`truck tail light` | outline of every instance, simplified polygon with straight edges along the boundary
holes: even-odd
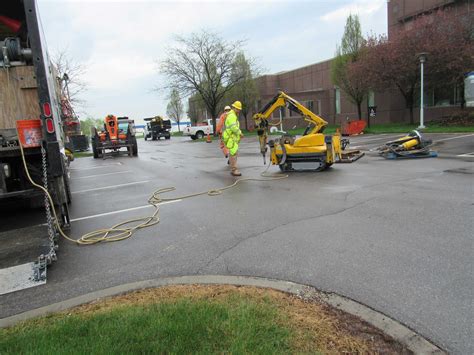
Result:
[[[54,133],[55,129],[54,127],[54,123],[52,118],[48,118],[47,120],[46,118],[46,128],[48,133]]]
[[[52,116],[51,107],[49,102],[45,102],[44,104],[43,102],[43,113],[45,117],[50,117]]]

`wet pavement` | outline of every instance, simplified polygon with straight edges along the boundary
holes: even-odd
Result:
[[[365,304],[407,325],[452,353],[473,353],[472,329],[473,269],[473,204],[474,134],[434,134],[426,136],[434,140],[441,158],[388,161],[370,152],[356,163],[334,165],[329,171],[292,173],[288,179],[270,182],[245,182],[219,196],[203,196],[161,205],[159,225],[139,231],[131,238],[122,242],[80,247],[62,240],[57,261],[48,269],[48,284],[0,296],[0,318],[100,289],[130,282],[168,276],[215,274],[258,276],[298,282],[343,295]],[[73,194],[71,235],[75,238],[88,231],[109,226],[124,220],[153,213],[146,200],[158,188],[176,186],[177,190],[164,197],[177,196],[230,185],[234,180],[216,142],[209,144],[173,136],[169,141],[139,141],[139,158],[125,156],[109,159],[80,158],[73,161],[71,183]],[[264,168],[256,136],[243,139],[238,166],[245,177],[258,177]],[[17,219],[19,211],[5,212],[2,217],[3,228],[13,229],[38,224],[44,213],[40,210],[30,210]],[[366,135],[351,138],[351,146],[368,151],[400,134]],[[279,173],[278,167],[271,167],[269,173]]]

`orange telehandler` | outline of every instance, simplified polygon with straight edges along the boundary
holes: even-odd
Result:
[[[138,156],[138,148],[135,133],[134,121],[128,119],[128,117],[117,117],[110,114],[104,119],[104,129],[99,132],[94,126],[92,130],[91,140],[94,158],[99,158],[101,157],[105,159],[108,155],[115,154],[119,154],[121,148],[127,148],[127,152],[129,156]],[[110,153],[106,153],[106,150],[110,150]]]

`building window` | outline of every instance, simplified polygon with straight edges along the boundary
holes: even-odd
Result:
[[[424,107],[446,107],[460,105],[462,100],[461,93],[461,88],[457,86],[449,86],[442,88],[430,89],[424,90]],[[415,94],[415,102],[416,106],[420,107],[420,93],[418,89]]]
[[[337,87],[335,90],[335,106],[336,114],[340,114],[341,112],[340,92],[340,91],[339,87],[338,89]]]
[[[309,100],[305,102],[305,107],[309,110],[313,112],[314,112],[313,109],[314,109],[314,105],[312,100]]]

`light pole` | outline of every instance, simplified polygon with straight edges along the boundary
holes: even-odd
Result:
[[[420,94],[420,124],[418,128],[418,129],[422,129],[426,128],[424,125],[424,63],[426,60],[427,53],[419,53],[418,55],[420,62],[421,77]]]

